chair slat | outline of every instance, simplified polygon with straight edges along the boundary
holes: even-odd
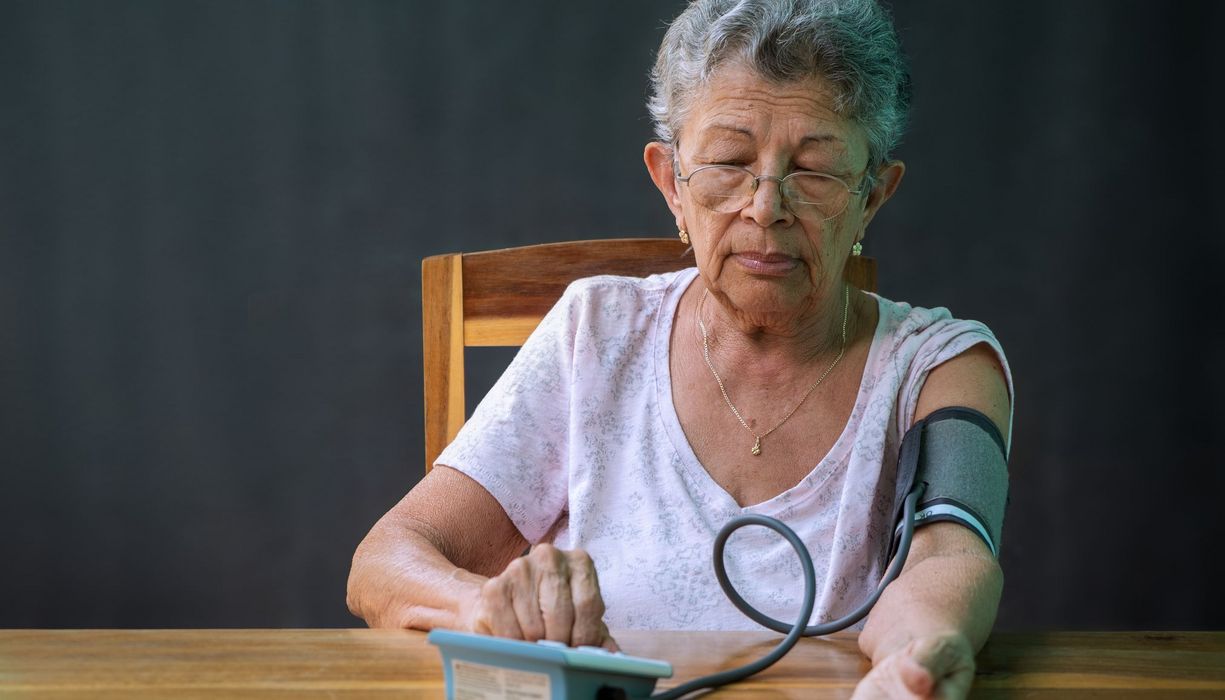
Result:
[[[463,255],[464,301],[464,317],[504,317],[543,316],[554,305],[570,282],[580,278],[603,274],[643,276],[677,270],[695,265],[692,253],[686,254],[687,246],[676,239],[616,239],[554,243],[467,254]]]

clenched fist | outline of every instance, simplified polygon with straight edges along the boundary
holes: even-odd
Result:
[[[537,544],[527,554],[512,561],[501,574],[487,580],[481,587],[478,596],[460,613],[460,621],[466,629],[478,633],[531,641],[547,639],[575,646],[586,645],[603,647],[613,651],[619,650],[602,619],[605,609],[594,564],[589,555],[581,550],[562,550],[548,544]]]

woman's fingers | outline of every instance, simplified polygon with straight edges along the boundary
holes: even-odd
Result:
[[[499,576],[488,580],[482,586],[476,612],[473,617],[473,631],[484,634],[517,639],[524,638],[513,604],[514,592],[509,579]]]
[[[512,609],[520,632],[520,638],[530,641],[535,641],[545,637],[545,624],[537,600],[539,596],[538,577],[535,568],[527,558],[522,557],[511,562],[499,578],[505,580],[510,592],[505,601],[508,607]]]
[[[568,552],[570,561],[570,588],[574,612],[574,618],[572,628],[572,646],[584,645],[599,646],[604,645],[608,630],[603,623],[605,607],[599,587],[594,563],[586,552],[579,550]]]
[[[528,554],[515,560],[501,573],[484,584],[472,623],[473,631],[499,636],[530,640],[548,639],[574,646],[589,645],[618,650],[602,620],[605,609],[593,561],[583,550],[563,551],[547,543],[533,546]]]
[[[904,657],[897,662],[897,672],[898,678],[906,690],[918,697],[923,698],[929,697],[936,686],[939,678],[933,671],[912,657]]]
[[[543,638],[564,643],[571,644],[574,619],[574,611],[571,593],[569,560],[563,552],[550,545],[535,545],[528,557],[535,565],[538,593],[533,602],[540,612],[543,624]]]
[[[975,669],[973,651],[964,635],[954,633],[937,635],[917,639],[878,662],[856,688],[853,700],[865,700],[881,698],[914,700],[929,698],[960,700],[967,696],[973,681]]]
[[[619,652],[620,650],[619,644],[616,641],[611,635],[608,629],[601,620],[601,626],[603,638],[604,640],[601,646],[611,652]]]
[[[972,649],[964,636],[958,634],[923,638],[915,641],[909,646],[907,655],[899,669],[904,682],[911,691],[921,696],[930,695],[941,698],[963,698],[967,695],[973,680],[975,666]]]
[[[945,676],[938,685],[935,697],[941,700],[960,700],[968,696],[974,680],[975,668],[971,667],[962,667]]]

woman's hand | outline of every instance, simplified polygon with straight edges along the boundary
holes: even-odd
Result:
[[[973,649],[967,637],[959,632],[918,638],[879,661],[858,685],[852,700],[939,698],[940,699],[959,700],[967,696],[974,678],[975,665]]]
[[[613,651],[619,650],[602,619],[605,611],[594,564],[588,554],[581,550],[561,550],[549,544],[538,544],[526,555],[513,560],[502,573],[487,580],[481,587],[478,594],[460,613],[460,621],[466,629],[478,633],[532,641],[547,639],[575,646],[586,645],[603,647]]]

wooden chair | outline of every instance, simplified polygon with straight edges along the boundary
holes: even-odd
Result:
[[[427,472],[443,449],[454,438],[466,420],[464,381],[464,348],[479,346],[521,346],[572,280],[600,274],[645,276],[694,266],[694,255],[676,238],[632,238],[563,242],[470,253],[456,253],[429,257],[422,262],[422,290],[426,468]],[[876,291],[875,259],[855,256],[847,266],[848,279],[861,290]]]

